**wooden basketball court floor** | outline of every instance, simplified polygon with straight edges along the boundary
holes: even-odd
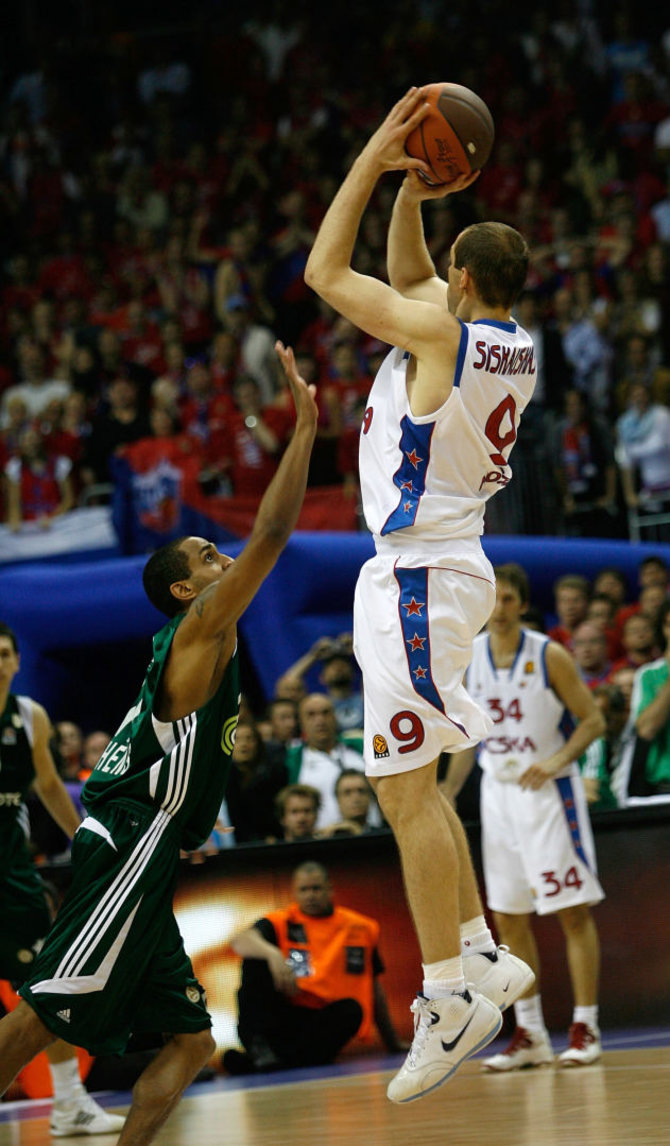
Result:
[[[604,1053],[598,1064],[569,1070],[547,1067],[498,1076],[482,1072],[478,1057],[466,1063],[448,1084],[421,1100],[399,1107],[388,1102],[385,1087],[401,1057],[360,1058],[323,1068],[238,1079],[220,1077],[192,1086],[156,1140],[162,1146],[487,1146],[669,1146],[670,1140],[670,1027],[662,1030],[614,1033],[604,1036]],[[50,1142],[48,1101],[0,1104],[0,1146],[46,1146]],[[128,1106],[130,1094],[108,1093],[96,1096],[103,1105],[122,1112]],[[89,1141],[112,1146],[114,1138],[97,1136]],[[560,1041],[554,1039],[554,1050],[563,1049]]]

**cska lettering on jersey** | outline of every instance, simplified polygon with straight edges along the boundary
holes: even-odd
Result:
[[[486,738],[485,742],[486,750],[492,754],[504,754],[512,752],[522,753],[527,751],[536,752],[537,746],[533,739],[527,736],[522,738],[510,736],[494,736]]]
[[[489,344],[485,341],[476,341],[475,346],[478,356],[472,363],[474,369],[486,371],[493,374],[512,375],[522,374],[535,375],[534,347],[513,348],[509,346],[503,346],[497,343]]]

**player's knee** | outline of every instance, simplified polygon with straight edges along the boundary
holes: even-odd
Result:
[[[197,1070],[207,1063],[216,1051],[217,1047],[210,1028],[202,1031],[185,1033],[173,1034],[170,1040],[173,1046],[177,1048],[181,1055]]]
[[[210,1029],[206,1029],[188,1037],[194,1040],[191,1046],[191,1052],[194,1058],[202,1064],[207,1063],[216,1051],[217,1046]]]
[[[210,1028],[202,1031],[183,1036],[181,1036],[182,1043],[186,1048],[193,1062],[202,1064],[207,1062],[216,1051],[216,1043],[213,1037]]]
[[[564,932],[577,932],[589,926],[592,918],[590,909],[588,905],[576,905],[571,907],[565,908],[558,912],[558,918]]]
[[[384,816],[393,828],[406,819],[421,815],[424,807],[436,805],[436,795],[434,778],[428,775],[425,769],[418,769],[411,772],[379,777],[376,789],[377,798]]]

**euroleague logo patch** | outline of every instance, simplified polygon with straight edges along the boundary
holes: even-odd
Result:
[[[389,757],[389,751],[387,742],[384,736],[380,734],[373,735],[373,747],[375,760],[376,759]]]
[[[234,748],[236,728],[238,721],[237,715],[228,719],[223,725],[221,739],[221,749],[227,755],[231,755]]]

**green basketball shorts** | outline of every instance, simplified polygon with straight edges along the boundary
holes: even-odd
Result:
[[[195,978],[172,909],[179,862],[179,834],[170,815],[120,800],[86,818],[75,835],[72,852],[73,882],[21,994],[53,1034],[94,1054],[123,1053],[131,1033],[193,1033],[211,1027],[203,989]]]

